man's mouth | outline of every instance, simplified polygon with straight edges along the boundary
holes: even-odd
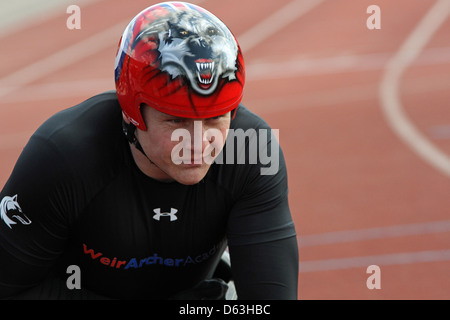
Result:
[[[214,68],[215,64],[213,60],[207,59],[197,59],[195,61],[197,68],[197,72],[196,72],[199,83],[202,88],[205,89],[209,88],[211,84],[213,81],[215,73],[214,72]]]

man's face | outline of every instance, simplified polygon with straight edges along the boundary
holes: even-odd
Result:
[[[147,156],[154,164],[134,152],[137,164],[143,172],[155,179],[162,181],[176,181],[182,184],[191,185],[198,183],[204,178],[214,158],[218,156],[224,145],[227,131],[230,127],[231,111],[218,117],[203,119],[191,119],[172,116],[161,112],[148,106],[143,106],[141,110],[145,122],[147,126],[147,131],[136,130],[136,136]]]

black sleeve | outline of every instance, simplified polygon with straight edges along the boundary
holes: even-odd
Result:
[[[36,137],[32,137],[19,158],[10,177],[0,194],[1,207],[0,232],[0,297],[6,297],[12,295],[36,285],[41,281],[63,251],[68,235],[68,228],[62,207],[68,197],[69,191],[62,181],[67,178],[67,170],[55,147],[46,141]],[[62,177],[64,171],[66,178]]]
[[[277,141],[271,139],[267,144],[267,149],[274,151],[273,147],[277,148],[279,157],[277,159],[278,164],[271,174],[262,174],[260,163],[250,166],[242,166],[246,171],[239,175],[243,186],[238,197],[233,206],[228,223],[227,235],[230,251],[232,272],[236,282],[238,299],[297,299],[298,267],[298,252],[295,227],[291,216],[288,199],[288,187],[287,170],[282,151]]]
[[[233,277],[236,287],[238,299],[243,300],[296,300],[298,287],[298,254],[296,237],[290,237],[291,238],[266,243],[243,246],[230,247],[230,254]]]

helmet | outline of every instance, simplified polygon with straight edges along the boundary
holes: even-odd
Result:
[[[164,2],[150,7],[139,13],[127,26],[120,40],[115,62],[115,79],[117,96],[123,112],[133,125],[142,130],[147,130],[140,111],[141,104],[146,104],[162,112],[175,116],[187,118],[205,118],[218,116],[235,109],[241,101],[245,77],[245,66],[239,45],[231,32],[222,21],[206,10],[198,6],[182,2]]]

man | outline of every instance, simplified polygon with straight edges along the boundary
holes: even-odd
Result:
[[[152,6],[139,13],[126,28],[120,41],[115,64],[116,91],[100,94],[76,106],[56,114],[43,124],[30,139],[0,195],[0,297],[48,299],[93,298],[136,299],[223,298],[220,280],[213,280],[218,263],[227,246],[231,257],[232,275],[239,299],[297,299],[298,257],[295,229],[289,211],[286,166],[276,140],[265,122],[240,104],[245,78],[244,63],[239,45],[224,23],[204,9],[188,3],[172,2]],[[81,283],[73,288],[66,288],[67,270],[78,270]],[[268,156],[270,150],[271,156],[277,155],[275,170],[269,171],[261,159]]]

